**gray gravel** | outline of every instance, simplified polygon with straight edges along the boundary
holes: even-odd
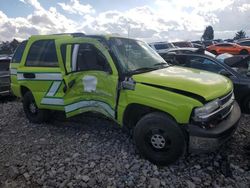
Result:
[[[0,187],[84,187],[150,187],[154,188],[163,187],[240,187],[238,188],[250,187],[250,160],[243,147],[250,138],[250,116],[244,115],[240,123],[240,126],[233,138],[219,152],[200,155],[190,155],[173,165],[166,167],[158,167],[141,158],[136,151],[132,140],[127,133],[118,128],[117,124],[107,119],[91,114],[87,114],[83,116],[65,120],[61,114],[54,114],[52,123],[39,125],[30,123],[25,117],[20,101],[12,101],[0,102]]]

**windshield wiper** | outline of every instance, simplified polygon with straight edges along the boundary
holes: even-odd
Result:
[[[129,74],[136,74],[140,73],[149,72],[154,70],[158,70],[157,69],[156,67],[143,67],[141,68],[140,68],[130,71]]]

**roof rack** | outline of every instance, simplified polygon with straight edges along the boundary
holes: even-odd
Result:
[[[77,33],[64,33],[52,34],[55,35],[70,35],[74,37],[82,37],[87,36],[83,33],[79,33],[81,32]]]

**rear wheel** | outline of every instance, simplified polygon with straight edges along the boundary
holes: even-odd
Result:
[[[166,165],[172,163],[176,161],[185,154],[186,148],[186,140],[183,132],[177,123],[165,114],[156,112],[155,113],[151,113],[144,116],[137,124],[134,130],[134,138],[136,146],[140,153],[147,159],[153,163],[159,165]]]
[[[250,53],[246,50],[244,49],[240,51],[240,54],[243,55],[248,55]]]
[[[28,118],[30,122],[35,123],[42,123],[48,121],[49,117],[49,111],[47,110],[38,109],[37,105],[36,104],[35,100],[31,92],[29,91],[25,93],[23,97],[23,108],[27,118]]]

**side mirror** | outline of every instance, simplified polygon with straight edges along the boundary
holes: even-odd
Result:
[[[227,77],[231,76],[231,74],[227,71],[225,69],[221,69],[223,70],[219,71],[219,75],[220,74]]]

